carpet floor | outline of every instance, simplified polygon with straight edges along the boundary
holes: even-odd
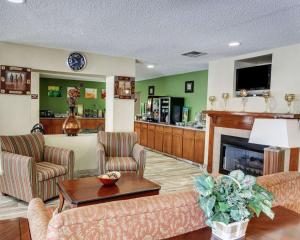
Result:
[[[203,172],[203,168],[180,160],[157,153],[151,151],[147,151],[147,156],[145,172],[144,177],[148,179],[161,185],[161,194],[174,191],[187,190],[193,188],[193,177],[199,175]],[[0,220],[13,218],[20,217],[26,217],[27,210],[28,204],[11,197],[7,196],[0,196]],[[58,198],[47,202],[46,203],[47,206],[58,206]]]

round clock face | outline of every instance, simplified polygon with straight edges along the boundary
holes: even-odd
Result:
[[[79,71],[84,69],[86,65],[86,60],[84,56],[80,53],[76,52],[74,52],[70,54],[67,60],[68,66],[74,71]]]

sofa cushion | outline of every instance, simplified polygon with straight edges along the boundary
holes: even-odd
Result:
[[[33,133],[33,134],[14,136],[0,136],[2,151],[4,151],[8,152],[25,156],[31,157],[37,162],[43,161],[44,141],[44,136],[40,133]]]
[[[67,168],[61,165],[57,165],[49,162],[40,162],[36,164],[37,177],[38,181],[44,181],[53,178],[61,176],[66,174],[67,172]]]
[[[129,157],[108,157],[106,163],[106,170],[109,171],[136,171],[137,169],[137,164],[135,160],[133,158]]]
[[[104,145],[106,156],[113,157],[132,157],[132,153],[134,145],[137,143],[137,137],[136,133],[132,132],[126,133],[128,132],[106,132],[100,131],[98,134],[98,141]]]

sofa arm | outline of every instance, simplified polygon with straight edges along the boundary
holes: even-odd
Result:
[[[34,160],[30,157],[11,153],[3,151],[2,154],[2,158],[3,174],[0,178],[0,190],[1,192],[12,196],[22,200],[28,202],[36,196],[36,189],[35,164]]]
[[[143,176],[144,172],[144,170],[146,162],[146,153],[145,148],[138,144],[135,144],[133,148],[133,157],[136,162],[137,162],[138,166],[138,172],[140,176]]]
[[[42,200],[38,198],[34,198],[36,199],[31,200],[29,204],[28,209],[27,215],[30,229],[31,237],[32,240],[45,240],[47,235],[48,224],[51,218]]]
[[[45,146],[44,149],[44,161],[50,162],[58,165],[62,165],[66,167],[68,171],[68,179],[72,179],[73,178],[74,164],[74,152],[75,151],[66,149],[48,146]]]
[[[101,175],[105,173],[105,169],[106,159],[105,149],[102,143],[98,143],[97,146],[96,151],[97,151],[96,155],[97,153],[98,170],[100,176]]]

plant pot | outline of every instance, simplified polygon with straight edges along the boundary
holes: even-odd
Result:
[[[248,219],[243,221],[231,223],[227,225],[221,222],[213,222],[213,226],[212,231],[213,235],[214,235],[218,238],[224,240],[234,240],[239,239],[245,236],[249,220]]]
[[[77,119],[74,112],[74,108],[70,107],[70,110],[69,115],[65,121],[63,125],[63,129],[65,133],[69,136],[77,136],[80,130],[80,123]]]

